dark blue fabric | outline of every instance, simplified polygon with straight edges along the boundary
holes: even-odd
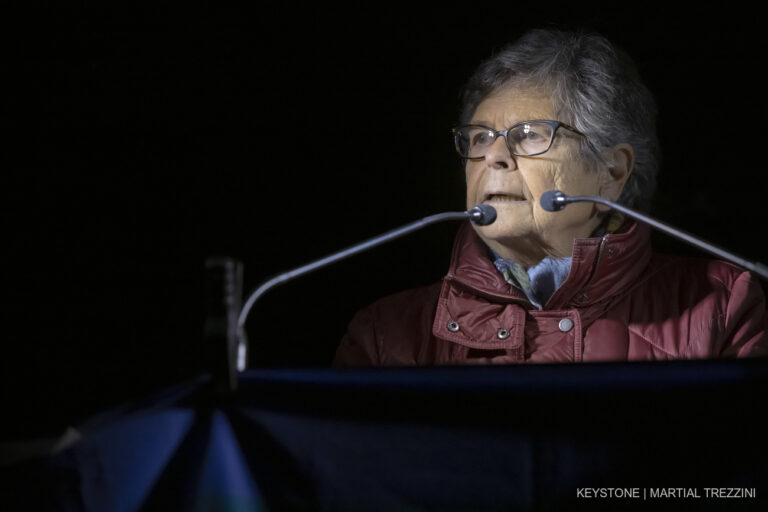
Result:
[[[759,498],[741,502],[696,501],[695,509],[718,510],[724,506],[762,510],[768,493],[768,444],[762,408],[768,385],[768,362],[756,360],[653,363],[619,363],[462,368],[252,370],[242,375],[235,395],[215,395],[203,379],[147,399],[141,404],[110,411],[83,426],[84,438],[64,451],[15,476],[0,471],[0,490],[27,497],[32,510],[126,511],[131,510],[527,510],[626,510],[644,505],[636,502],[578,501],[575,497],[577,487],[755,487]],[[654,510],[680,508],[674,500],[653,503]],[[25,483],[48,498],[36,501]]]

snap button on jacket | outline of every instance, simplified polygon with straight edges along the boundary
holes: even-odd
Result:
[[[335,366],[495,364],[553,362],[653,360],[768,356],[768,315],[761,285],[748,271],[729,263],[705,258],[685,258],[651,253],[649,227],[631,222],[627,230],[597,238],[575,240],[570,274],[540,311],[520,291],[505,281],[488,256],[488,250],[468,222],[461,227],[454,243],[449,271],[441,282],[386,297],[356,313],[336,353]]]

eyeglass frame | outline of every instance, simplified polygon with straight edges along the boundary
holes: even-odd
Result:
[[[479,161],[485,159],[485,154],[481,157],[471,157],[462,155],[459,149],[458,138],[458,131],[470,127],[477,127],[486,129],[491,133],[493,133],[494,143],[499,135],[503,136],[505,141],[506,146],[512,155],[517,156],[537,156],[546,153],[551,147],[553,143],[558,129],[562,127],[579,135],[584,137],[585,141],[592,151],[600,158],[600,154],[591,142],[586,134],[575,128],[565,123],[554,120],[548,120],[538,119],[536,120],[529,120],[516,123],[505,130],[495,130],[487,126],[479,124],[469,124],[460,126],[452,129],[454,139],[455,149],[462,159],[474,161]],[[510,146],[509,140],[507,136],[509,131],[521,125],[536,122],[549,124],[552,129],[552,135],[546,149],[538,153],[526,154],[515,153]]]

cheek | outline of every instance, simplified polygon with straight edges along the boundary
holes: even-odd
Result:
[[[521,176],[523,179],[523,184],[528,190],[533,200],[538,201],[543,193],[557,188],[560,181],[560,175],[558,167],[554,165],[543,165],[528,169],[521,169]]]
[[[560,189],[567,194],[574,195],[594,195],[590,193],[596,192],[596,185],[599,180],[599,174],[596,169],[591,168],[590,164],[577,154],[572,154],[570,157],[571,165],[563,166],[559,171],[555,178]]]
[[[572,174],[561,176],[561,188],[566,194],[573,195],[597,195],[599,178],[599,173],[584,169],[576,170]]]
[[[568,222],[575,210],[580,209],[573,204],[567,207],[573,210],[566,215],[561,212],[550,212],[543,209],[540,204],[540,198],[546,191],[559,190],[571,195],[579,195],[579,189],[574,189],[573,185],[578,184],[579,180],[575,179],[571,171],[576,169],[569,169],[557,162],[550,162],[524,173],[526,185],[531,198],[532,218],[541,231],[548,231],[554,227]]]
[[[595,186],[598,180],[598,173],[591,170],[574,159],[568,165],[568,159],[564,162],[554,162],[540,167],[530,174],[529,185],[532,193],[538,200],[543,193],[550,190],[560,190],[568,195],[588,195],[595,190]]]
[[[473,202],[476,198],[476,193],[479,187],[480,182],[482,173],[476,170],[472,169],[468,166],[465,170],[466,187],[467,197],[468,202]]]

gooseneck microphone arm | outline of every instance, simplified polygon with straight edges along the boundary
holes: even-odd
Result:
[[[280,274],[266,281],[253,291],[243,306],[238,318],[238,328],[240,332],[238,347],[237,368],[241,371],[245,369],[246,338],[244,332],[244,327],[249,313],[256,301],[271,288],[328,265],[339,261],[423,228],[429,225],[448,220],[461,220],[468,219],[478,225],[488,225],[496,220],[496,210],[488,205],[480,204],[465,212],[448,212],[429,216],[329,255],[297,268]]]
[[[758,275],[764,279],[768,280],[768,266],[757,262],[751,262],[697,237],[634,210],[600,197],[588,196],[567,196],[563,192],[554,190],[543,193],[540,199],[541,207],[548,211],[560,211],[568,204],[578,202],[591,202],[603,204],[645,223],[671,236],[725,260],[735,263]]]

